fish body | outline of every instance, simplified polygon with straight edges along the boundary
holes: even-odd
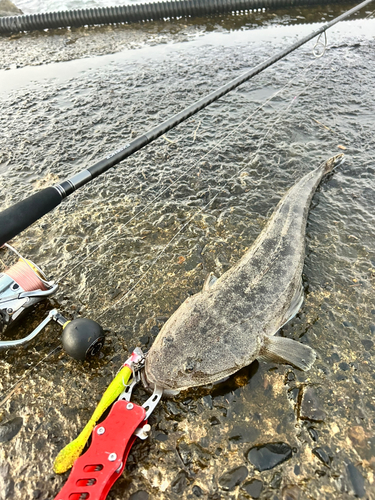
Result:
[[[305,253],[305,231],[310,203],[315,191],[323,177],[342,161],[343,155],[337,155],[303,177],[282,197],[269,221],[252,246],[237,263],[211,285],[207,281],[202,291],[186,299],[164,325],[157,337],[146,358],[144,376],[148,385],[162,387],[166,393],[175,393],[187,388],[213,383],[230,375],[259,358],[289,363],[303,370],[309,369],[315,360],[316,354],[311,348],[291,339],[273,336],[299,311],[303,301],[302,273]]]

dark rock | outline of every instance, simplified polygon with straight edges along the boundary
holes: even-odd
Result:
[[[348,371],[350,368],[350,366],[345,362],[343,362],[339,364],[340,369],[344,371]]]
[[[23,424],[23,419],[20,417],[16,417],[11,420],[10,420],[5,423],[0,425],[0,442],[7,442],[14,438],[18,433],[21,429]]]
[[[288,460],[292,457],[292,450],[290,446],[286,443],[280,442],[275,443],[269,443],[264,445],[256,446],[250,449],[247,454],[247,460],[255,466],[257,470],[262,471],[271,469],[280,464]]]
[[[143,490],[139,490],[131,495],[129,498],[129,500],[148,500],[149,498],[149,493]]]
[[[325,420],[326,416],[325,412],[321,409],[322,405],[318,398],[315,390],[311,387],[304,388],[300,407],[299,418],[306,420],[316,421],[320,422]]]
[[[286,376],[286,380],[289,382],[293,381],[295,380],[295,376],[294,372],[288,372]]]
[[[364,346],[365,350],[367,351],[373,348],[374,343],[370,340],[366,339],[362,339],[361,341],[363,346]]]
[[[279,490],[281,486],[282,480],[282,476],[280,472],[276,472],[273,476],[269,484],[270,487],[274,489]]]
[[[151,328],[150,332],[153,337],[156,337],[158,334],[160,330],[156,325]]]
[[[162,432],[158,432],[157,434],[156,432],[155,439],[159,441],[164,442],[168,440],[168,435]]]
[[[373,324],[370,325],[370,330],[372,334],[375,334],[375,325]]]
[[[257,499],[259,498],[263,488],[263,482],[260,480],[256,479],[252,479],[244,484],[242,487],[251,497],[252,498]]]
[[[212,417],[210,420],[210,422],[211,426],[220,425],[220,422],[217,417]]]
[[[171,485],[171,490],[176,494],[182,494],[186,487],[186,474],[184,471],[180,471],[172,482]]]
[[[317,447],[312,450],[312,453],[328,467],[330,467],[330,466],[332,462],[333,456],[332,452],[328,446],[324,446],[322,447]]]
[[[336,353],[332,353],[331,357],[330,355],[330,359],[331,359],[333,363],[336,363],[340,361],[340,358],[338,354]]]
[[[176,404],[170,401],[167,401],[165,405],[168,413],[173,416],[176,417],[181,415],[181,411],[180,410]]]
[[[224,473],[219,479],[219,484],[222,489],[226,491],[231,491],[245,480],[248,474],[248,469],[244,466],[240,466]]]
[[[318,439],[318,434],[316,430],[312,427],[309,427],[308,430],[309,434],[312,439],[312,440],[316,442]]]
[[[211,410],[213,408],[213,404],[212,397],[209,395],[208,395],[202,398],[202,400],[203,404],[209,409]]]
[[[294,473],[295,475],[299,475],[301,472],[300,466],[297,463],[294,468]]]
[[[349,462],[346,467],[347,469],[348,476],[351,482],[354,491],[354,495],[358,498],[362,498],[366,494],[364,486],[364,479],[362,475],[359,471],[354,465],[353,463]]]
[[[192,489],[193,494],[197,497],[202,497],[203,493],[203,491],[198,485],[194,485]]]

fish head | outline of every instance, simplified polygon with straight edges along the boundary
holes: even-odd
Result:
[[[171,394],[179,392],[186,388],[199,385],[199,368],[203,360],[199,353],[199,347],[200,343],[197,338],[205,321],[205,317],[207,313],[204,302],[201,298],[201,292],[186,299],[183,303],[168,320],[161,329],[146,357],[144,375],[144,381],[146,385],[152,388],[156,385],[163,388],[164,393]]]
[[[248,351],[252,345],[255,354],[259,349],[258,338],[249,331],[248,324],[233,323],[224,310],[223,302],[218,303],[216,293],[217,289],[212,288],[198,293],[185,300],[164,325],[160,331],[146,357],[143,375],[143,381],[146,387],[152,389],[156,386],[163,388],[163,394],[171,395],[190,388],[215,383],[234,373],[253,360],[244,357],[244,351],[243,346],[245,341]]]

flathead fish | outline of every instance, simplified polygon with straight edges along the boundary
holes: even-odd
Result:
[[[302,274],[305,250],[305,233],[309,207],[315,191],[323,177],[341,163],[344,155],[340,154],[330,159],[300,179],[281,199],[269,221],[252,246],[238,262],[217,280],[207,280],[202,291],[186,299],[164,325],[157,337],[146,358],[144,376],[148,385],[162,387],[166,393],[174,393],[192,387],[213,383],[230,375],[257,359],[264,359],[293,365],[307,371],[315,361],[316,354],[313,349],[294,340],[274,335],[299,311],[303,301]]]

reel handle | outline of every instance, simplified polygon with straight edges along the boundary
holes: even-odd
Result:
[[[24,230],[61,203],[62,197],[58,190],[53,187],[48,187],[19,202],[0,213],[0,247]]]

